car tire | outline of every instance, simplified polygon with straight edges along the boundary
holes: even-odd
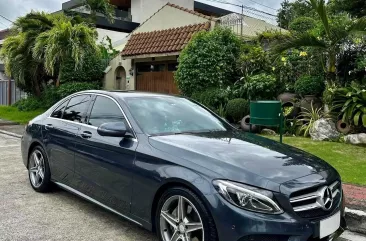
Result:
[[[48,161],[47,156],[44,151],[40,146],[36,146],[32,151],[28,158],[28,172],[29,180],[31,185],[34,190],[41,193],[45,193],[50,191],[52,186],[51,179],[51,175]]]
[[[157,234],[160,241],[174,240],[172,237],[177,231],[178,235],[189,235],[189,240],[206,241],[218,241],[216,227],[212,216],[200,198],[195,193],[188,189],[183,187],[174,187],[165,191],[158,202],[155,220]],[[177,209],[173,210],[175,205],[179,205],[180,200],[183,200],[183,209],[186,217],[184,219],[183,223],[177,216]],[[171,217],[175,218],[176,229],[174,230],[173,226],[167,223],[167,217],[163,217],[165,214],[171,212]],[[198,224],[200,221],[203,229],[198,229],[189,233],[189,229],[193,227],[194,224]],[[199,228],[199,224],[195,226]],[[187,226],[184,229],[183,226]]]

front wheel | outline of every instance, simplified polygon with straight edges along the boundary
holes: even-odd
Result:
[[[47,158],[42,148],[38,146],[32,150],[32,151],[29,157],[29,160],[28,171],[30,183],[32,187],[35,191],[44,193],[49,191],[51,187],[50,174],[50,170]]]
[[[157,210],[156,219],[157,233],[161,241],[218,241],[214,222],[210,214],[198,196],[188,189],[184,188],[176,187],[167,190],[160,199]]]

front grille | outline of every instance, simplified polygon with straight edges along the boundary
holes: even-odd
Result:
[[[248,236],[243,237],[238,241],[288,241],[289,237],[290,236],[284,235],[250,235]]]
[[[291,194],[290,202],[294,210],[300,217],[310,219],[320,218],[331,214],[334,210],[340,204],[342,194],[341,185],[340,181],[337,181],[328,186],[324,186],[314,189],[310,189],[303,191],[298,192],[292,195]]]

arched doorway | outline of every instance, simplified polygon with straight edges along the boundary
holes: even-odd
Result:
[[[126,90],[126,72],[124,68],[125,67],[119,66],[115,71],[115,89],[118,90]]]

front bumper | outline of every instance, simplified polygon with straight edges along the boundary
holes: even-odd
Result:
[[[331,214],[323,218],[325,219],[341,211],[341,226],[336,232],[325,238],[319,239],[319,220],[313,221],[301,218],[296,215],[286,211],[282,214],[278,215],[272,215],[250,212],[233,206],[216,193],[206,197],[211,204],[211,212],[215,221],[219,238],[220,241],[318,241],[322,241],[333,240],[341,235],[346,228],[346,223],[344,217],[344,213],[342,209],[342,204],[334,210]]]

